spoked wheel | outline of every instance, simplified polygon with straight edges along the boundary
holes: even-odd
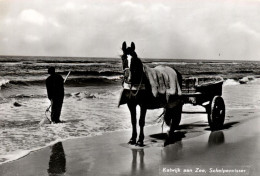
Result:
[[[223,98],[219,96],[215,96],[212,101],[211,104],[211,106],[208,112],[208,122],[210,126],[211,130],[217,130],[222,128],[224,123],[225,117],[225,104]]]

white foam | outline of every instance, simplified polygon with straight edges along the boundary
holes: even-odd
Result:
[[[47,144],[45,146],[34,148],[30,150],[20,150],[12,152],[9,153],[4,155],[0,155],[0,158],[3,159],[3,158],[7,160],[1,162],[0,160],[0,165],[6,163],[22,158],[26,156],[32,152],[40,150],[49,146],[51,146],[59,142],[65,141],[66,140],[76,138],[74,137],[72,138],[62,139],[58,139]]]
[[[230,86],[239,85],[239,82],[238,82],[233,79],[228,79],[224,82],[223,86]]]
[[[211,62],[213,63],[208,63],[206,64],[219,65],[237,65],[240,63],[234,62]]]
[[[1,86],[4,85],[8,84],[10,80],[1,78],[0,81],[0,88],[1,90]]]
[[[80,92],[72,93],[69,95],[73,97],[71,98],[84,99],[84,98],[91,99],[104,99],[117,97],[120,94],[121,90],[115,90],[117,91],[98,92],[90,92],[86,91]]]
[[[122,78],[121,74],[120,76],[103,76],[101,77],[109,80],[121,80]]]
[[[6,163],[11,161],[16,160],[23,157],[27,155],[32,151],[28,150],[24,150],[22,151],[17,151],[4,155],[0,155],[0,158],[3,159],[3,158],[7,160],[4,160],[6,161],[0,162],[0,164]]]
[[[111,133],[116,131],[120,131],[129,130],[132,128],[121,128],[123,129],[119,129],[108,131],[98,131],[87,134],[89,135],[71,136],[67,136],[64,138],[59,137],[55,140],[50,142],[43,146],[34,148],[30,150],[17,150],[4,155],[0,155],[0,165],[6,163],[22,158],[26,156],[32,152],[34,152],[55,144],[59,142],[61,142],[73,139],[79,139],[89,137],[99,136],[105,133]],[[66,123],[60,123],[56,124],[46,124],[45,126],[41,126],[40,128],[42,132],[47,129],[54,129],[56,130],[52,132],[56,132],[54,133],[59,134],[65,133],[64,128],[65,126],[66,128]],[[90,122],[89,121],[88,126],[90,125],[93,129],[94,125],[96,127],[100,126],[94,122]],[[78,130],[80,130],[80,127],[77,127]]]
[[[152,62],[152,64],[158,65],[162,65],[160,64],[165,65],[188,65],[186,64],[190,65],[194,65],[198,64],[194,62],[195,63],[183,62]]]

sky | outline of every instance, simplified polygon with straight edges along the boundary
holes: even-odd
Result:
[[[0,0],[0,55],[21,55],[44,56],[111,57],[118,57],[121,53],[122,44],[125,40],[129,46],[131,42],[135,43],[137,55],[141,58],[162,58],[185,59],[199,59],[260,60],[260,0],[26,0]]]

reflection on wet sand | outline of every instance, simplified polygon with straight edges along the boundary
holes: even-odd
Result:
[[[177,142],[182,140],[182,139],[186,137],[186,135],[185,137],[186,132],[180,131],[176,132],[173,133],[173,134],[169,136],[167,133],[161,133],[150,135],[151,138],[154,138],[159,140],[163,140],[164,142],[164,147],[166,147],[168,145],[173,144]]]
[[[139,171],[137,170],[142,171],[145,169],[144,157],[145,153],[144,154],[144,149],[132,149],[132,162],[131,175],[134,175]],[[137,156],[139,153],[139,170],[138,167],[137,160]]]
[[[64,151],[63,147],[62,142],[59,142],[52,146],[52,149],[49,162],[49,167],[48,172],[49,176],[51,176],[64,175],[66,171],[66,160]]]
[[[212,131],[210,134],[208,141],[208,146],[211,147],[225,143],[225,137],[223,131]]]
[[[173,143],[169,144],[168,145],[168,146],[163,148],[161,152],[162,162],[162,164],[166,164],[174,162],[178,160],[180,160],[184,157],[191,156],[195,153],[203,152],[205,153],[208,149],[225,143],[225,137],[223,131],[214,131],[212,132],[211,132],[208,139],[208,143],[206,145],[202,143],[197,145],[196,150],[193,151],[193,148],[188,148],[190,147],[185,146],[186,149],[184,153],[183,150],[184,147],[183,144],[181,140],[177,141],[172,139]]]
[[[161,152],[161,155],[163,163],[166,163],[170,161],[177,160],[182,154],[182,139],[186,137],[185,136],[186,132],[180,131],[176,131],[178,132],[175,132],[171,135],[169,136],[168,134],[164,133],[162,133],[150,135],[150,137],[155,138],[159,140],[160,140],[164,141],[163,145],[164,147]]]
[[[164,148],[165,147],[168,145],[173,144],[180,141],[184,138],[187,136],[185,136],[186,132],[181,132],[181,131],[179,132],[175,132],[171,135],[166,137],[164,144]]]
[[[179,141],[175,142],[175,143],[163,148],[161,152],[162,161],[163,163],[161,164],[163,164],[177,160],[180,158],[181,158],[182,154],[182,150],[183,146],[182,141]]]

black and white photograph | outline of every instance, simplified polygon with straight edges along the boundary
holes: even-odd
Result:
[[[226,176],[259,176],[260,170],[260,0],[0,0],[0,176],[7,176]]]

